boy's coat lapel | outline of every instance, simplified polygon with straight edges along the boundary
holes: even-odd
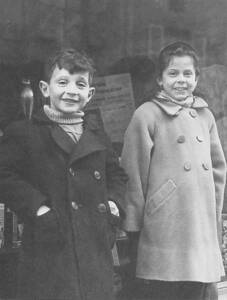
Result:
[[[97,136],[95,135],[93,131],[88,128],[86,128],[79,141],[75,146],[70,156],[69,163],[70,164],[72,164],[74,161],[86,156],[93,152],[105,150],[106,148],[105,144],[101,142]]]
[[[69,163],[72,164],[76,160],[88,155],[93,152],[98,151],[106,150],[106,146],[103,140],[100,136],[97,131],[99,130],[101,125],[96,122],[87,122],[82,135],[78,143],[74,143],[74,142],[63,129],[49,120],[45,114],[42,109],[38,114],[34,116],[34,120],[40,122],[49,126],[51,135],[57,146],[61,148],[63,151],[69,155]]]
[[[56,125],[57,126],[51,126],[50,129],[51,135],[54,140],[59,147],[65,152],[69,154],[71,153],[75,145],[75,144],[71,138],[63,131],[63,129]]]
[[[76,160],[88,155],[93,152],[98,151],[104,150],[107,148],[106,147],[89,128],[86,128],[83,133],[78,143],[74,143],[72,139],[65,133],[63,129],[62,129],[58,126],[51,126],[50,131],[51,131],[51,135],[55,142],[62,150],[68,154],[69,154],[69,164],[71,164]]]

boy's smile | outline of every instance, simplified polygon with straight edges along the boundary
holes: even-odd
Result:
[[[54,70],[49,83],[42,81],[40,83],[40,87],[44,97],[50,97],[50,107],[62,113],[71,114],[82,110],[89,101],[94,93],[94,88],[90,87],[89,82],[89,73],[83,71],[70,74],[68,70],[64,69],[65,68],[59,69],[57,66]]]
[[[196,77],[195,68],[193,63],[193,59],[189,56],[173,56],[169,63],[168,67],[163,71],[161,79],[160,78],[159,83],[167,94],[174,99],[180,101],[185,100],[189,96],[191,96],[197,84],[198,77]]]

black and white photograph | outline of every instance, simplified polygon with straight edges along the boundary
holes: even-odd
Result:
[[[0,300],[227,300],[227,50],[227,0],[0,0]]]

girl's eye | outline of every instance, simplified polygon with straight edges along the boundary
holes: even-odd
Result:
[[[170,71],[168,72],[169,76],[173,76],[172,77],[177,75],[177,72],[175,71]]]
[[[191,71],[187,71],[183,73],[185,74],[184,75],[188,77],[192,75],[192,72]]]

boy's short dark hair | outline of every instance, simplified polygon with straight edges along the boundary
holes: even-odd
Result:
[[[46,61],[44,69],[44,76],[46,81],[49,82],[51,78],[53,71],[57,65],[59,69],[63,68],[67,70],[72,74],[76,72],[88,72],[89,74],[89,85],[90,83],[91,85],[95,70],[94,65],[94,64],[91,58],[90,58],[84,53],[76,50],[72,48],[66,48],[68,49],[63,49],[59,50],[51,55],[47,61]]]
[[[197,76],[198,76],[200,72],[199,65],[199,59],[197,55],[196,51],[193,47],[186,43],[181,41],[180,41],[169,44],[164,48],[163,48],[160,53],[158,59],[158,75],[159,79],[161,77],[163,72],[168,66],[170,61],[173,56],[189,56],[193,59],[196,75]]]

